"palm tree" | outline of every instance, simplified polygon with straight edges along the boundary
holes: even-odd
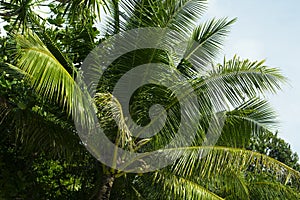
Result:
[[[114,0],[106,2],[105,6],[108,10],[108,21],[101,42],[106,41],[113,34],[143,27],[155,27],[166,28],[177,31],[178,35],[191,42],[186,47],[184,56],[176,66],[168,52],[155,49],[143,49],[127,53],[115,60],[97,84],[95,95],[90,97],[98,108],[97,116],[108,138],[119,146],[133,152],[145,152],[165,146],[176,134],[180,120],[180,103],[169,89],[155,85],[146,85],[134,93],[129,107],[133,119],[140,125],[148,125],[152,119],[148,116],[148,109],[154,104],[162,102],[168,114],[165,128],[151,139],[141,139],[134,137],[127,125],[118,99],[111,101],[113,86],[122,75],[137,66],[147,63],[161,62],[181,72],[196,93],[200,107],[191,114],[201,116],[192,145],[166,149],[171,157],[180,155],[170,166],[144,174],[132,174],[102,165],[103,170],[102,183],[99,187],[98,199],[146,198],[151,199],[265,199],[299,199],[299,172],[269,157],[246,149],[252,137],[271,129],[274,124],[275,115],[262,96],[267,92],[276,92],[285,80],[278,69],[265,66],[263,62],[253,62],[236,57],[221,64],[213,64],[221,48],[224,39],[235,20],[221,19],[213,19],[203,23],[198,23],[206,7],[206,0],[172,0],[158,1],[148,0],[122,1]],[[83,112],[73,107],[82,105],[84,97],[76,80],[79,75],[78,70],[83,59],[73,55],[80,50],[71,48],[53,39],[59,36],[45,26],[31,13],[30,22],[22,20],[24,35],[16,34],[17,56],[10,68],[14,69],[34,91],[36,102],[46,102],[47,107],[36,106],[29,108],[30,118],[16,118],[13,107],[7,107],[7,99],[1,99],[1,116],[5,121],[9,115],[23,134],[28,136],[30,132],[34,133],[26,142],[29,147],[38,141],[45,146],[55,141],[53,148],[59,152],[75,150],[69,147],[81,148],[85,145],[76,138],[76,129],[70,118],[82,120],[83,126],[88,126],[88,119]],[[205,143],[210,121],[221,115],[226,118],[220,137],[215,146]],[[64,19],[71,23],[79,20],[74,14],[74,1],[57,5],[65,8]],[[85,14],[93,20],[93,16],[88,7],[81,6]],[[25,119],[39,119],[37,127]],[[40,124],[47,124],[46,131],[39,131]],[[46,117],[40,115],[42,110],[53,114]],[[113,114],[118,114],[119,123],[115,124]],[[88,5],[95,5],[95,1],[81,1]],[[87,36],[93,30],[87,28]],[[32,31],[26,30],[31,25]],[[52,111],[51,104],[56,106]],[[112,108],[116,113],[110,113]],[[69,134],[63,134],[66,129]],[[200,154],[206,154],[202,159]],[[84,20],[83,24],[90,24]],[[96,41],[89,41],[95,45]],[[143,158],[138,162],[145,162]],[[169,155],[164,155],[167,160]],[[21,19],[17,16],[16,21]],[[212,69],[207,68],[212,65]],[[188,93],[184,96],[192,95]]]

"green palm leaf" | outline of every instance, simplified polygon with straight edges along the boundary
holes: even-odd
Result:
[[[278,200],[285,199],[289,200],[300,199],[300,194],[293,189],[286,186],[280,183],[272,182],[268,181],[254,182],[251,182],[249,188],[251,193],[254,194],[252,199],[261,199]]]
[[[277,90],[281,88],[281,84],[287,80],[280,72],[277,68],[268,67],[264,65],[264,61],[258,62],[252,62],[248,60],[242,60],[235,56],[234,58],[226,62],[225,59],[223,65],[220,64],[216,66],[213,66],[213,69],[206,72],[206,74],[199,74],[199,77],[195,78],[192,82],[196,90],[200,89],[200,91],[208,91],[208,95],[210,95],[206,97],[211,100],[211,102],[216,104],[216,107],[221,104],[223,108],[233,107],[234,108],[242,104],[244,101],[264,94],[264,92],[269,92],[276,93]]]
[[[29,32],[26,36],[17,35],[16,39],[18,46],[18,53],[17,66],[26,73],[30,83],[40,96],[56,101],[70,114],[72,109],[72,103],[73,93],[76,87],[75,82],[73,78],[51,52],[47,48],[37,35]],[[80,97],[80,93],[78,90],[78,94]]]
[[[190,35],[191,31],[193,30],[199,19],[203,14],[206,7],[206,0],[179,0],[181,1],[171,0],[158,1],[150,0],[136,0],[132,1],[124,0],[120,4],[126,14],[123,20],[129,20],[129,24],[128,25],[129,29],[143,27],[155,27],[170,28],[179,31],[180,34],[185,35]]]
[[[214,60],[222,48],[223,43],[225,38],[229,33],[229,29],[236,19],[229,20],[226,18],[221,19],[213,19],[206,22],[200,25],[194,29],[192,34],[190,43],[186,52],[184,56],[184,60],[188,60],[191,63],[198,73],[203,71],[204,69],[208,67],[210,63]]]
[[[201,185],[182,177],[166,173],[165,174],[163,170],[158,172],[155,175],[155,181],[161,184],[162,184],[163,187],[165,191],[165,196],[161,199],[181,199],[202,200],[223,200],[223,198],[222,198]]]
[[[222,134],[218,141],[218,145],[224,146],[237,147],[244,147],[244,148],[248,147],[251,138],[255,137],[260,134],[264,133],[264,132],[273,130],[276,126],[276,120],[275,122],[276,117],[275,113],[271,108],[267,101],[256,98],[253,98],[243,103],[243,104],[231,111],[226,112],[226,121],[222,130]]]
[[[101,14],[101,7],[106,6],[107,6],[107,1],[103,0],[65,0],[67,1],[62,0],[62,5],[66,6],[65,13],[67,13],[72,21],[74,21],[74,22],[83,20],[84,21],[88,21],[90,17],[96,15],[100,20]]]
[[[238,171],[245,172],[251,167],[254,167],[253,173],[260,173],[267,172],[272,174],[279,181],[284,183],[290,180],[300,180],[300,173],[284,164],[274,159],[262,154],[244,149],[228,147],[217,146],[213,147],[205,146],[197,146],[193,147],[188,147],[168,150],[170,153],[178,151],[184,155],[172,166],[172,169],[175,174],[179,174],[185,177],[205,177],[209,178],[225,172],[228,170],[234,170]]]

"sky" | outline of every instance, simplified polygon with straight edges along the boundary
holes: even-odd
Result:
[[[279,68],[288,79],[288,84],[284,85],[282,90],[275,95],[267,96],[278,115],[279,126],[278,128],[280,137],[290,144],[293,150],[300,154],[300,124],[300,61],[298,60],[300,57],[300,14],[299,10],[300,4],[300,0],[288,0],[284,1],[274,0],[210,0],[208,9],[205,17],[226,17],[233,18],[237,17],[237,21],[232,27],[228,38],[225,44],[223,53],[227,59],[232,57],[236,54],[242,58],[247,58],[253,60],[261,60],[266,59],[266,65]]]
[[[289,81],[278,94],[269,96],[271,103],[278,114],[279,128],[279,136],[292,145],[292,149],[300,155],[300,130],[297,129],[300,124],[300,117],[297,115],[300,114],[300,96],[300,63],[297,58],[300,58],[300,14],[299,10],[300,4],[300,0],[288,0],[284,1],[274,0],[209,0],[209,6],[204,18],[219,17],[239,18],[233,26],[224,47],[224,53],[227,59],[231,58],[236,54],[242,58],[247,58],[253,60],[260,60],[265,59],[268,66],[280,68],[283,74],[288,77]]]

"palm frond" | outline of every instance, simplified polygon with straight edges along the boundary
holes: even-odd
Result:
[[[62,65],[53,55],[42,42],[37,35],[29,32],[27,36],[17,35],[16,38],[19,49],[18,48],[18,53],[17,66],[22,70],[28,74],[27,78],[29,79],[30,83],[37,92],[41,96],[57,102],[64,108],[65,108],[70,115],[72,108],[72,101],[74,89],[77,89],[75,82],[73,78]],[[80,95],[79,91],[77,95]]]
[[[243,104],[231,111],[226,112],[226,120],[220,137],[217,144],[223,146],[237,147],[242,148],[240,147],[246,148],[249,144],[250,138],[255,137],[260,134],[264,133],[264,132],[273,130],[276,126],[276,114],[271,108],[267,101],[257,98],[253,98],[243,103]]]
[[[67,13],[72,21],[82,21],[80,20],[86,21],[90,19],[90,17],[96,15],[99,20],[101,16],[101,9],[103,6],[107,6],[107,1],[105,0],[66,0],[68,1],[63,1],[61,4],[66,6],[65,13]]]
[[[253,199],[263,199],[278,200],[285,199],[289,200],[300,199],[300,194],[292,188],[288,187],[287,186],[277,182],[265,181],[258,182],[254,181],[252,182],[251,182],[249,187],[251,194],[252,192]]]
[[[73,155],[78,153],[82,153],[84,150],[70,120],[66,119],[62,113],[60,117],[58,112],[55,115],[45,110],[41,107],[37,105],[33,107],[19,108],[18,105],[10,105],[9,112],[6,113],[6,116],[0,116],[3,123],[1,126],[6,126],[6,128],[10,134],[9,137],[18,145],[20,145],[24,153],[37,152],[45,152],[53,157],[62,157],[65,159],[72,159]]]
[[[239,171],[230,170],[221,175],[221,177],[212,179],[218,183],[216,185],[220,188],[225,188],[226,198],[227,199],[231,199],[228,197],[232,196],[236,197],[234,198],[249,199],[249,198],[251,195],[249,191],[249,187],[248,187],[246,178],[244,173]]]
[[[181,0],[179,1],[175,1],[175,4],[173,9],[171,5],[170,6],[168,1],[166,1],[166,6],[170,8],[171,17],[170,17],[166,27],[170,28],[177,31],[184,36],[189,37],[198,23],[201,17],[205,11],[207,7],[207,1],[205,0]]]
[[[14,114],[13,119],[13,123],[18,127],[17,136],[17,140],[20,141],[23,146],[25,152],[34,152],[43,151],[55,157],[61,157],[66,158],[72,160],[73,155],[83,150],[80,144],[80,141],[76,133],[73,129],[72,124],[65,121],[47,112],[47,116],[41,116],[38,112],[38,110],[28,111],[17,110]]]
[[[189,179],[194,182],[198,184],[207,189],[213,193],[224,198],[225,199],[249,199],[251,195],[249,192],[248,184],[248,180],[246,177],[244,172],[237,171],[228,169],[229,170],[212,177],[190,177]]]
[[[228,61],[224,60],[224,64],[215,66],[205,74],[199,74],[199,78],[196,78],[192,81],[195,88],[203,91],[207,91],[209,100],[211,98],[211,102],[217,104],[223,104],[223,107],[232,107],[234,108],[240,105],[246,100],[259,96],[263,95],[267,92],[271,92],[276,93],[277,90],[281,89],[281,84],[287,80],[280,72],[277,68],[267,67],[269,66],[264,65],[264,61],[258,62],[252,62],[248,60],[242,60],[238,57],[234,57],[234,58]],[[221,98],[214,98],[214,96],[219,97]]]
[[[10,19],[13,21],[13,27],[18,29],[21,28],[24,30],[30,21],[30,17],[35,14],[32,8],[34,5],[39,3],[37,1],[27,0],[14,0],[10,1],[4,0],[0,0],[1,4],[0,8],[1,12],[0,16]]]
[[[212,192],[206,188],[192,181],[182,177],[166,173],[165,174],[163,170],[162,171],[156,172],[155,175],[154,181],[158,183],[162,184],[165,196],[166,199],[189,199],[194,200],[192,199],[199,200],[223,200],[223,198]]]
[[[49,35],[43,26],[36,20],[35,19],[35,23],[36,23],[38,27],[36,31],[35,29],[35,34],[40,38],[49,51],[57,60],[67,71],[68,73],[74,77],[76,73],[76,70],[72,63],[72,62],[68,57],[68,56],[63,53],[58,47],[53,40]]]
[[[178,1],[172,0],[157,1],[149,0],[137,0],[133,1],[123,0],[121,5],[126,14],[125,20],[127,19],[129,23],[128,24],[129,29],[143,27],[155,27],[170,28],[179,31],[180,34],[185,35],[190,35],[190,33],[194,28],[206,8],[206,0],[182,0]]]
[[[285,182],[288,180],[300,180],[300,173],[284,164],[274,159],[262,154],[244,149],[227,147],[217,146],[213,147],[205,146],[197,146],[193,147],[189,147],[173,149],[168,150],[169,153],[176,153],[176,151],[181,153],[182,157],[175,162],[172,167],[172,171],[176,174],[179,174],[185,177],[204,177],[209,178],[223,173],[228,170],[234,170],[242,172],[246,172],[250,167],[255,169],[251,171],[254,173],[270,173],[280,182]]]
[[[213,19],[206,22],[202,24],[195,28],[191,37],[191,40],[187,50],[184,56],[184,60],[188,60],[191,63],[198,73],[202,71],[209,66],[216,57],[222,48],[223,43],[225,38],[229,33],[229,29],[236,19],[229,20],[226,18],[221,19]]]

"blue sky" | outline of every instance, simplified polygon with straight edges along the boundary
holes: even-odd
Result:
[[[300,57],[300,14],[299,10],[300,4],[300,0],[289,0],[285,1],[273,0],[250,0],[246,1],[240,0],[210,0],[208,11],[205,17],[220,17],[227,16],[230,18],[238,17],[238,21],[233,26],[227,41],[226,41],[223,53],[229,58],[236,54],[243,58],[248,58],[254,60],[259,60],[266,59],[266,65],[280,68],[284,75],[288,77],[289,81],[277,95],[270,95],[269,98],[278,115],[279,125],[279,136],[291,144],[292,149],[300,154],[300,124],[300,61],[298,60]]]

